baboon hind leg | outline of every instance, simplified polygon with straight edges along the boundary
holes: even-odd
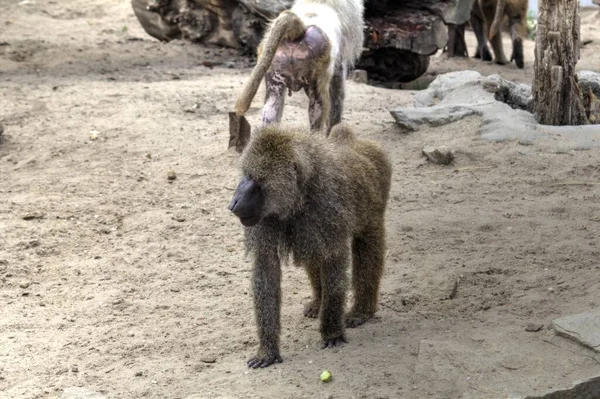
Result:
[[[384,265],[385,238],[385,230],[383,221],[377,225],[370,227],[361,234],[354,238],[352,250],[353,254],[352,283],[354,295],[354,305],[346,317],[346,326],[352,328],[362,324],[373,317],[377,309],[379,287]]]
[[[311,284],[313,294],[310,302],[305,305],[304,312],[304,316],[312,318],[317,318],[319,314],[321,303],[321,289],[320,270],[313,266],[306,266],[305,268]]]
[[[285,86],[275,73],[268,72],[265,78],[266,92],[265,101],[262,112],[262,125],[264,126],[280,122],[282,117],[284,107],[285,95]]]
[[[476,36],[477,42],[477,49],[475,53],[474,58],[480,58],[484,61],[492,61],[492,57],[491,53],[487,44],[487,40],[484,32],[484,28],[483,21],[477,16],[471,16],[471,25]]]
[[[336,65],[336,69],[331,81],[330,88],[331,110],[330,109],[329,122],[327,132],[328,136],[333,127],[341,122],[342,118],[345,94],[345,82],[347,74],[347,70],[346,65],[340,64]]]
[[[526,30],[525,26],[525,22],[521,16],[517,16],[510,19],[510,28],[512,43],[512,50],[511,61],[514,60],[518,68],[524,68],[523,42],[523,38]]]
[[[306,90],[309,100],[309,118],[311,131],[319,131],[327,129],[327,126],[330,115],[330,110],[331,102],[329,91],[329,85],[324,85],[326,88],[322,92],[318,87],[316,81]]]

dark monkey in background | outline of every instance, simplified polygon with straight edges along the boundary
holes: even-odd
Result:
[[[384,217],[391,183],[391,166],[387,157],[376,143],[357,139],[348,126],[342,123],[333,128],[329,137],[270,125],[261,129],[253,135],[241,158],[242,179],[235,192],[229,207],[245,227],[246,246],[253,254],[254,260],[252,281],[260,346],[257,355],[247,362],[251,368],[265,367],[282,360],[279,349],[281,286],[281,263],[291,257],[295,264],[305,268],[312,286],[313,298],[306,306],[304,314],[309,317],[320,317],[320,329],[324,348],[337,346],[346,341],[345,327],[355,327],[370,319],[376,313],[380,280],[383,272],[385,239]],[[344,312],[347,287],[346,270],[352,262],[352,285],[354,292],[354,304],[344,318]]]
[[[327,132],[341,120],[343,108],[345,82],[348,69],[360,56],[363,46],[363,19],[364,7],[363,0],[296,0],[291,9],[283,12],[270,24],[262,41],[259,46],[257,63],[235,106],[236,116],[241,116],[248,110],[262,80],[266,76],[266,97],[262,112],[262,126],[280,122],[282,116],[286,89],[290,94],[303,88],[309,99],[309,117],[311,130],[323,130]]]

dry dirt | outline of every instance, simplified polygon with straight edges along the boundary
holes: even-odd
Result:
[[[395,127],[387,108],[411,103],[412,93],[349,83],[345,117],[361,136],[379,141],[390,152],[395,169],[387,219],[388,249],[379,311],[373,321],[348,332],[349,343],[339,350],[319,350],[318,322],[301,316],[310,291],[304,271],[288,265],[284,270],[282,340],[283,364],[263,370],[249,370],[244,363],[257,346],[249,279],[251,266],[243,260],[242,228],[226,208],[237,179],[236,156],[227,151],[227,112],[249,71],[248,62],[231,51],[205,48],[178,42],[163,45],[147,36],[136,21],[128,0],[3,1],[0,17],[0,120],[6,127],[0,146],[0,398],[57,398],[67,386],[84,386],[113,398],[500,398],[561,387],[600,373],[600,356],[556,336],[549,327],[551,319],[600,306],[600,150],[543,153],[537,146],[479,141],[475,133],[480,120],[474,117],[446,126],[406,134]],[[431,71],[472,69],[530,82],[533,43],[527,42],[527,69],[436,57]],[[458,151],[455,166],[429,166],[420,155],[422,147],[442,144]],[[597,36],[583,50],[582,68],[599,69],[600,34],[597,25],[583,28]],[[306,124],[306,99],[298,94],[288,101],[286,120]],[[333,382],[324,385],[318,378],[323,369],[332,370]],[[255,101],[248,120],[257,126],[260,101]],[[540,332],[526,332],[527,323],[543,324]],[[457,280],[456,298],[445,300]]]

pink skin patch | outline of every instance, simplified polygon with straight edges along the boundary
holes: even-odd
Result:
[[[304,37],[296,41],[284,41],[279,45],[269,71],[266,78],[267,84],[267,96],[262,115],[263,125],[279,122],[283,104],[283,97],[286,88],[289,94],[304,89],[311,97],[315,92],[314,72],[312,68],[312,60],[322,56],[328,49],[328,39],[320,29],[314,26],[309,26],[306,31]],[[311,98],[311,106],[309,112],[312,127],[314,115],[320,117],[322,108],[319,100]]]

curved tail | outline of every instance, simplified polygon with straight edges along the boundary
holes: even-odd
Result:
[[[245,85],[241,95],[236,102],[235,107],[236,114],[239,116],[243,115],[249,108],[252,101],[259,87],[261,82],[269,68],[274,57],[277,49],[282,40],[296,40],[304,36],[306,28],[304,24],[297,15],[290,11],[284,11],[274,20],[267,32],[266,36],[261,43],[259,47],[258,61]]]
[[[493,21],[490,27],[488,38],[490,40],[500,31],[504,16],[505,0],[498,0],[497,3]]]

